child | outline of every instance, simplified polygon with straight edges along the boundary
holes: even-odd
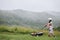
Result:
[[[44,26],[48,28],[49,32],[48,36],[50,37],[53,36],[55,37],[53,30],[52,18],[48,18],[49,22]]]

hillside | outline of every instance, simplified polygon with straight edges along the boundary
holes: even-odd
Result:
[[[51,17],[53,18],[53,22],[55,27],[58,26],[59,26],[60,22],[59,16],[60,18],[60,12],[34,12],[23,10],[18,9],[16,10],[0,10],[0,25],[4,24],[9,25],[15,25],[28,26],[34,28],[38,28],[42,26],[46,23],[48,22],[48,18]]]

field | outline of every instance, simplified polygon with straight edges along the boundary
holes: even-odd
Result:
[[[31,36],[30,33],[32,32],[36,32],[38,30],[34,30],[30,28],[26,28],[22,27],[23,28],[19,27],[20,28],[14,27],[9,27],[5,26],[4,28],[4,26],[0,26],[0,40],[60,40],[60,32],[58,31],[54,31],[54,32],[56,36],[57,37],[48,37],[47,33],[48,35],[48,31],[46,30],[39,30],[44,32],[44,34],[43,35],[38,37],[39,36]]]
[[[52,37],[48,37],[47,35],[39,36],[40,37],[34,36],[29,35],[31,34],[25,34],[13,33],[4,32],[0,32],[0,40],[60,40],[60,36],[59,32],[57,33],[56,34],[56,38]]]

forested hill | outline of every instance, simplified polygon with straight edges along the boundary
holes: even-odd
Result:
[[[0,10],[0,25],[4,24],[9,25],[19,25],[23,26],[34,27],[32,28],[37,27],[38,27],[38,28],[42,26],[46,23],[48,22],[48,18],[51,17],[53,19],[53,23],[55,27],[60,25],[60,12],[56,12],[52,11],[48,12],[33,12],[19,9],[15,10]]]

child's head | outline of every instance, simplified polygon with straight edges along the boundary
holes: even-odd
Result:
[[[52,23],[52,18],[48,18],[50,24],[51,21]]]

